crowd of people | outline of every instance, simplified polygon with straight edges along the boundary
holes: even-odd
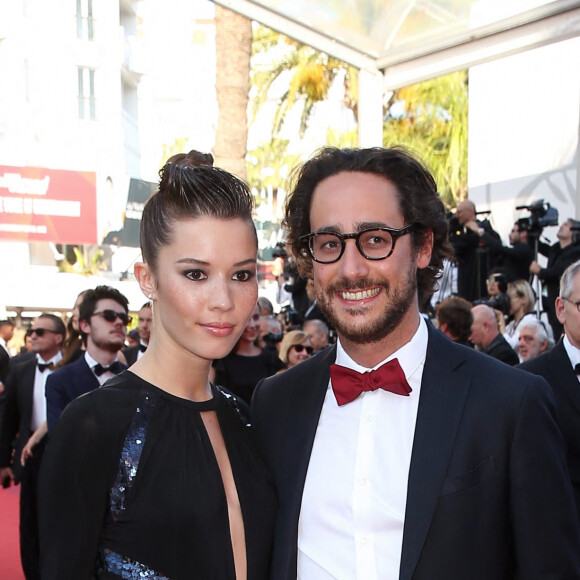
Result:
[[[492,580],[537,577],[580,578],[580,393],[576,368],[580,363],[580,255],[566,248],[571,220],[559,228],[559,247],[540,248],[548,254],[547,268],[539,268],[520,223],[510,232],[510,249],[477,214],[471,201],[460,202],[452,228],[432,176],[420,160],[401,148],[324,149],[295,172],[286,207],[286,265],[279,279],[278,305],[257,294],[257,235],[252,220],[253,198],[245,182],[214,166],[211,156],[193,152],[173,156],[160,172],[159,187],[144,206],[140,235],[142,261],[135,264],[135,277],[145,297],[134,332],[127,299],[116,288],[100,286],[81,292],[67,321],[51,313],[38,316],[27,331],[30,350],[11,358],[6,347],[15,329],[11,321],[0,321],[0,379],[4,397],[0,428],[0,478],[4,486],[20,483],[20,555],[27,580],[142,578],[231,580],[420,579]],[[459,291],[428,308],[446,262],[458,259]],[[547,315],[540,315],[529,275],[537,275],[548,287]]]

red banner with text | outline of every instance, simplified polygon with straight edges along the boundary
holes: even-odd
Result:
[[[0,240],[23,241],[42,241],[69,244],[97,244],[97,219],[96,174],[92,172],[83,172],[30,167],[0,166]]]

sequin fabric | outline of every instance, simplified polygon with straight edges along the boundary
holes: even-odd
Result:
[[[145,441],[150,414],[157,402],[158,397],[146,392],[142,394],[127,434],[121,454],[116,480],[111,489],[110,500],[110,515],[113,521],[117,520],[126,506],[127,495],[134,483],[142,451]]]
[[[105,572],[115,574],[125,580],[136,580],[140,579],[161,580],[170,580],[169,578],[157,572],[138,562],[105,548],[99,550],[99,558],[98,573]]]
[[[217,385],[217,388],[219,391],[226,399],[238,417],[245,426],[249,428],[252,426],[249,420],[242,412],[239,405],[236,397],[231,394],[227,392],[221,387]]]

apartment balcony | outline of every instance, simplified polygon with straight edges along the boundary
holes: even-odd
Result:
[[[133,35],[125,35],[123,27],[121,30],[122,37],[122,41],[121,45],[123,50],[122,67],[123,80],[134,86],[138,84],[142,75],[146,72],[145,44],[143,39]]]

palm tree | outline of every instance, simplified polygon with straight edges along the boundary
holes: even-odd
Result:
[[[256,91],[253,100],[253,114],[254,120],[258,110],[270,99],[270,90],[275,82],[285,76],[289,77],[285,83],[285,89],[278,101],[272,129],[272,138],[278,137],[287,115],[296,104],[302,105],[299,132],[300,137],[303,137],[315,105],[328,97],[328,92],[339,73],[344,75],[345,96],[343,101],[353,112],[356,118],[358,97],[358,70],[347,64],[263,26],[259,26],[255,32],[252,48],[253,52],[252,65],[252,85]]]
[[[461,71],[394,91],[387,105],[383,135],[384,146],[395,144],[405,145],[414,150],[424,159],[434,172],[439,189],[443,199],[449,206],[455,206],[458,200],[464,199],[467,194],[467,144],[468,112],[468,71]]]
[[[252,43],[251,21],[242,16],[216,4],[216,89],[219,112],[214,152],[215,165],[224,168],[245,180],[246,174],[247,124],[247,111],[250,83],[250,63]]]

